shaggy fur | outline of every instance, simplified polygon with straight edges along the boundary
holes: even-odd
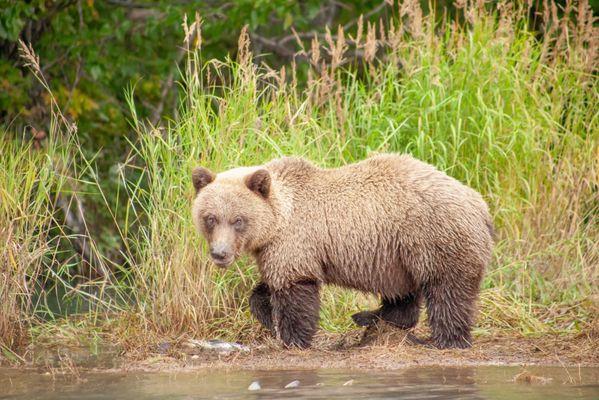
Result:
[[[354,319],[359,325],[368,326],[381,319],[403,328],[411,328],[417,323],[421,299],[425,299],[434,343],[441,348],[470,346],[470,335],[481,278],[490,259],[493,245],[491,220],[486,203],[478,193],[429,165],[406,155],[385,154],[372,157],[358,163],[335,169],[321,169],[302,159],[286,158],[275,160],[262,166],[232,170],[215,176],[203,168],[194,170],[193,179],[197,194],[193,207],[193,220],[212,246],[219,242],[219,249],[229,248],[234,258],[244,252],[255,256],[263,282],[253,292],[250,302],[251,312],[288,346],[308,347],[316,328],[319,304],[318,291],[323,284],[331,284],[377,294],[383,298],[380,310],[355,314]],[[233,221],[245,220],[243,229],[232,228]]]
[[[365,311],[354,314],[352,318],[357,325],[366,327],[374,325],[379,319],[403,329],[410,329],[416,326],[419,317],[420,307],[420,295],[409,294],[409,295],[389,300],[383,298],[381,308],[375,311]]]
[[[272,318],[272,312],[271,293],[269,287],[264,283],[259,283],[253,290],[249,300],[250,311],[254,316],[262,325],[273,333],[275,333]]]

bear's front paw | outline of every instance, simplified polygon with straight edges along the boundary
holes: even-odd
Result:
[[[311,337],[307,336],[294,335],[292,332],[287,335],[281,335],[281,339],[285,348],[290,349],[294,348],[305,349],[309,348],[311,345]]]
[[[368,311],[364,311],[353,314],[352,317],[353,321],[359,326],[364,327],[369,327],[375,325],[380,318],[378,312]]]

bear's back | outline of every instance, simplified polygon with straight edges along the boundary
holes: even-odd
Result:
[[[489,256],[491,243],[485,244],[483,225],[488,216],[486,205],[479,194],[432,166],[407,155],[381,154],[357,163],[330,169],[322,169],[301,158],[285,158],[273,161],[264,166],[272,173],[275,186],[286,189],[287,200],[292,203],[290,217],[279,241],[282,252],[291,259],[303,261],[306,270],[297,271],[327,282],[362,289],[377,287],[381,294],[407,290],[416,282],[423,281],[444,258],[468,257],[471,252],[484,263]]]

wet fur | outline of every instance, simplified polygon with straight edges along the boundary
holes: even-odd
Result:
[[[207,207],[203,202],[212,201],[212,207],[242,207],[250,210],[249,215],[266,215],[268,221],[249,229],[241,247],[255,256],[263,282],[253,292],[250,302],[251,312],[288,346],[308,347],[316,329],[319,309],[318,290],[324,284],[331,284],[377,294],[383,298],[380,310],[356,314],[354,318],[359,325],[370,325],[381,319],[403,328],[410,328],[417,323],[421,299],[426,303],[434,343],[439,347],[468,347],[472,341],[470,336],[481,279],[490,260],[493,243],[491,220],[486,203],[478,193],[429,165],[406,155],[377,155],[358,163],[335,169],[321,169],[302,159],[286,158],[275,160],[259,168],[269,172],[269,187],[260,186],[261,196],[246,197],[238,205],[222,204],[227,198],[222,191],[247,189],[247,182],[265,182],[264,174],[255,178],[247,176],[229,186],[216,187],[194,205],[194,220]],[[216,202],[213,196],[222,196]]]
[[[395,326],[401,329],[410,329],[416,326],[419,318],[420,308],[420,295],[409,294],[408,296],[396,298],[391,300],[383,299],[381,307],[377,310],[373,311],[363,311],[352,315],[352,318],[357,325],[367,327],[375,325],[378,321],[382,320]]]

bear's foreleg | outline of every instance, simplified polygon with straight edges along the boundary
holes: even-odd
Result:
[[[380,320],[383,320],[402,329],[412,329],[417,323],[419,318],[420,306],[420,293],[415,294],[410,294],[406,296],[389,299],[383,298],[381,306],[378,310],[372,311],[365,311],[354,314],[352,318],[357,325],[367,327],[372,326]]]
[[[478,290],[478,282],[471,282],[463,281],[458,284],[445,282],[426,286],[424,292],[426,298],[429,323],[432,333],[432,338],[435,346],[442,349],[447,348],[469,348],[471,345],[471,329]]]
[[[250,311],[255,318],[266,328],[273,332],[272,314],[271,295],[269,287],[264,283],[259,283],[253,290],[249,300]]]
[[[294,284],[290,287],[272,292],[271,302],[272,301],[274,323],[277,337],[281,339],[283,343],[286,347],[294,347],[305,348],[309,347],[314,334],[317,328],[320,307],[319,288],[318,284],[314,282],[303,281]]]

